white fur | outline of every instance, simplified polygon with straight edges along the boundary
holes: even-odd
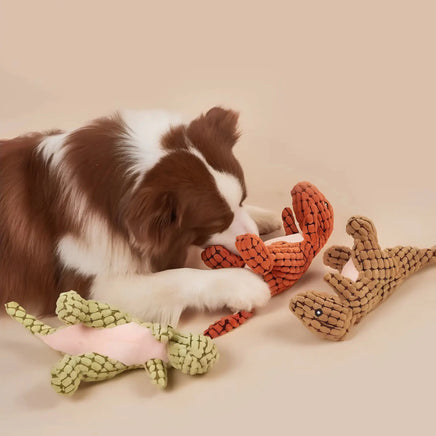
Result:
[[[262,278],[247,270],[234,268],[207,271],[184,268],[164,271],[147,275],[107,276],[97,276],[92,287],[91,294],[92,299],[104,301],[139,318],[174,325],[178,322],[180,315],[186,308],[205,309],[213,310],[227,306],[233,311],[244,310],[249,310],[265,305],[270,297],[270,291],[268,286]]]
[[[175,114],[160,110],[148,111],[140,111],[126,110],[119,113],[128,128],[128,133],[122,143],[128,147],[128,151],[135,163],[128,171],[138,176],[136,183],[137,186],[146,172],[151,168],[167,153],[162,147],[160,142],[161,138],[171,127],[176,126],[182,123],[181,117]]]
[[[42,157],[47,162],[51,159],[50,167],[56,168],[62,161],[64,155],[65,149],[63,148],[65,139],[68,135],[68,133],[62,133],[48,136],[42,140],[40,144],[37,147],[37,152],[41,153]]]
[[[255,222],[243,207],[239,207],[233,210],[234,218],[230,226],[223,232],[214,234],[209,239],[206,245],[222,245],[231,251],[237,254],[239,252],[236,250],[235,243],[236,237],[248,233],[258,235],[259,233]]]
[[[140,265],[137,258],[134,257],[126,241],[121,237],[113,234],[104,220],[95,213],[88,213],[82,220],[82,232],[80,236],[67,235],[59,241],[57,249],[58,255],[63,264],[75,269],[85,275],[132,274],[148,270],[147,265]]]

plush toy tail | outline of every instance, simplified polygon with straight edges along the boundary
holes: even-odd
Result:
[[[47,335],[56,331],[56,329],[40,321],[33,316],[28,314],[22,306],[15,302],[10,302],[5,304],[6,312],[14,319],[21,324],[33,334]]]
[[[241,311],[236,313],[222,318],[216,322],[212,324],[205,330],[203,334],[213,339],[221,336],[233,330],[241,325],[254,315],[254,312]]]

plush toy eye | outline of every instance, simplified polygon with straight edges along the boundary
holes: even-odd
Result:
[[[326,201],[324,201],[324,204],[327,208],[329,205],[330,204]]]
[[[324,312],[320,309],[316,309],[318,310],[315,310],[315,315],[318,317],[322,315],[323,313]]]

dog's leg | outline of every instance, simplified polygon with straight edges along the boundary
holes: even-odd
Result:
[[[280,215],[272,211],[262,208],[255,206],[247,205],[244,206],[246,210],[250,216],[255,222],[258,228],[260,234],[267,234],[282,228],[282,220]]]
[[[270,299],[270,291],[268,286],[261,277],[248,270],[237,268],[232,268],[209,271],[184,268],[164,271],[147,275],[110,276],[96,276],[91,289],[91,298],[112,305],[125,312],[144,321],[158,322],[175,326],[183,310],[189,307],[193,308],[214,310],[227,306],[233,311],[245,310],[250,311],[257,307],[263,306]]]

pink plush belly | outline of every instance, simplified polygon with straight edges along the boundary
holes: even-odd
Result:
[[[156,340],[149,329],[132,322],[111,328],[101,329],[93,328],[82,325],[74,325],[59,329],[54,333],[46,336],[41,335],[40,338],[52,348],[63,353],[71,355],[79,355],[93,352],[98,353],[119,361],[127,365],[141,365],[151,359],[156,358],[166,361],[167,357],[166,345]]]
[[[346,277],[355,282],[358,278],[359,276],[359,272],[356,268],[354,264],[352,259],[350,258],[344,266],[341,272],[341,274],[345,277]]]

